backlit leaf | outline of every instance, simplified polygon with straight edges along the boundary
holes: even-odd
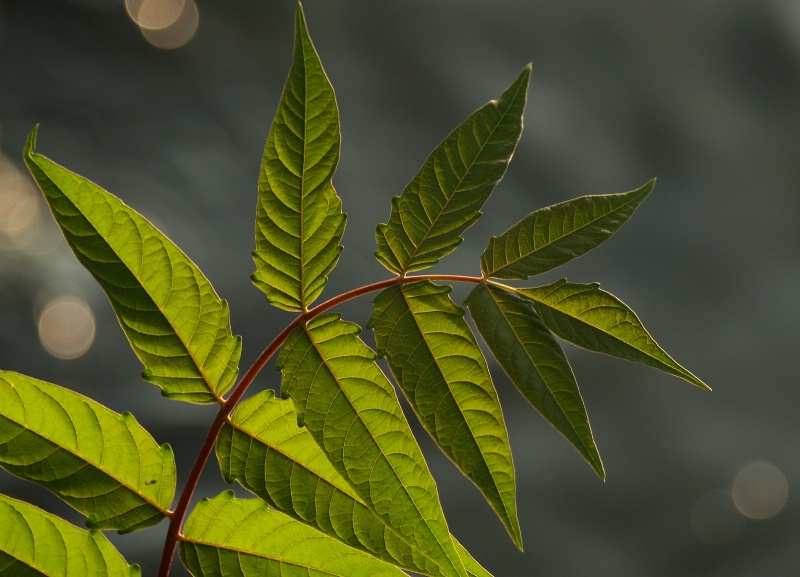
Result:
[[[496,512],[518,547],[522,546],[516,508],[514,467],[502,410],[483,355],[463,317],[464,311],[449,298],[450,287],[440,286],[426,281],[389,288],[374,299],[374,309],[369,325],[375,332],[378,354],[385,357],[397,381],[423,425],[443,451],[478,488]]]
[[[97,529],[116,529],[122,532],[134,531],[158,523],[169,509],[175,490],[175,465],[172,450],[168,445],[159,446],[129,413],[118,414],[87,398],[66,389],[12,372],[0,372],[0,465],[15,475],[42,485],[88,517],[87,526]]]
[[[266,294],[270,303],[283,309],[299,311],[311,304],[323,290],[329,273],[337,263],[342,248],[339,244],[345,225],[345,216],[341,210],[341,202],[331,183],[339,158],[340,139],[338,110],[333,90],[308,34],[302,9],[298,4],[295,37],[294,60],[268,138],[261,166],[256,223],[256,250],[253,254],[257,269],[252,278],[254,284]]]
[[[227,302],[220,299],[195,264],[148,221],[114,196],[82,177],[35,153],[36,133],[36,128],[29,135],[25,151],[25,161],[43,192],[53,214],[73,252],[104,289],[134,351],[145,367],[142,378],[161,387],[164,395],[171,398],[198,403],[213,403],[230,389],[236,379],[241,348],[241,338],[232,336]]]
[[[232,413],[230,423],[223,427],[217,443],[217,456],[223,476],[229,483],[237,480],[246,488],[269,503],[274,508],[339,540],[407,570],[423,574],[439,574],[438,567],[421,553],[415,540],[405,538],[370,509],[328,460],[308,430],[297,425],[297,415],[292,400],[275,398],[272,390],[266,390],[242,402]],[[488,576],[487,572],[456,542],[456,549],[470,574]]]
[[[33,577],[37,576],[58,577],[139,577],[141,573],[139,567],[129,565],[101,532],[83,530],[53,515],[47,513],[29,504],[0,495],[0,577]]]
[[[393,198],[389,223],[379,225],[376,232],[378,250],[375,257],[390,270],[398,274],[427,268],[457,248],[463,239],[459,236],[481,216],[480,209],[504,174],[522,131],[522,121],[531,69],[529,64],[497,101],[492,101],[474,113],[449,135],[430,155],[417,175],[406,187],[401,196]]]
[[[405,573],[388,564],[342,543],[277,511],[270,509],[261,499],[236,499],[232,491],[226,491],[212,499],[203,499],[196,506],[188,519],[180,545],[180,555],[184,564],[195,577],[293,577],[297,576],[320,577],[404,577]]]
[[[517,293],[532,301],[537,311],[547,327],[557,335],[565,340],[585,349],[644,364],[681,378],[701,388],[709,389],[703,382],[676,362],[659,347],[643,326],[634,312],[614,296],[600,289],[598,284],[574,284],[562,279],[550,285],[528,289],[517,289]]]
[[[435,484],[408,425],[392,386],[375,363],[375,353],[358,338],[359,326],[339,320],[339,315],[331,314],[318,317],[289,335],[278,360],[278,367],[283,374],[282,392],[293,399],[301,422],[305,425],[336,469],[349,483],[368,507],[407,540],[416,540],[422,553],[439,565],[441,575],[465,577],[464,569],[455,551],[440,504]]]
[[[605,478],[605,472],[593,438],[586,411],[573,373],[564,353],[550,332],[543,324],[531,302],[512,293],[490,284],[481,283],[474,288],[465,302],[478,329],[498,362],[521,393],[579,452],[601,478]]]
[[[535,211],[498,237],[492,237],[481,257],[481,267],[484,277],[511,279],[525,279],[531,276],[548,271],[584,254],[603,243],[623,225],[653,189],[655,180],[636,190],[620,194],[584,196]]]
[[[472,557],[463,545],[454,538],[454,543],[456,547],[456,550],[462,561],[469,577],[494,577]]]

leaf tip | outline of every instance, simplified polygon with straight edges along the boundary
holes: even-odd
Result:
[[[657,180],[655,177],[650,180],[640,189],[645,196],[649,195],[651,193],[655,186]]]
[[[606,473],[603,462],[596,445],[593,436],[590,431],[589,444],[584,444],[583,449],[579,449],[579,451],[589,465],[602,482],[606,482]]]
[[[295,27],[296,41],[296,45],[298,45],[305,40],[306,41],[310,42],[310,40],[303,8],[302,4],[299,0],[297,3]]]
[[[39,124],[37,123],[28,134],[24,150],[24,158],[30,158],[35,149],[36,145]]]
[[[602,482],[606,483],[606,472],[603,463],[598,459],[597,463],[591,463],[592,468]]]
[[[705,391],[711,392],[713,390],[700,379],[691,372],[682,366],[680,365],[676,365],[680,372],[673,372],[672,374]]]
[[[529,84],[532,71],[532,62],[528,62],[522,70],[518,76],[514,84],[525,84],[526,88],[525,90],[527,93],[527,85]]]

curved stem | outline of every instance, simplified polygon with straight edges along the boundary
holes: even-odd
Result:
[[[477,283],[484,281],[482,277],[440,274],[430,274],[413,276],[395,277],[360,287],[338,295],[300,314],[273,339],[243,376],[228,399],[220,400],[221,407],[209,429],[204,442],[197,456],[176,506],[170,515],[170,519],[159,568],[158,577],[168,577],[185,515],[204,468],[212,452],[219,432],[233,410],[261,370],[283,344],[288,336],[295,328],[338,305],[363,295],[382,290],[396,284],[404,284],[423,280]]]

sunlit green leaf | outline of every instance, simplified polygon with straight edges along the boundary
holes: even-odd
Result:
[[[655,180],[636,190],[620,194],[584,196],[535,211],[498,237],[492,237],[481,257],[481,268],[484,276],[509,279],[525,279],[531,276],[548,271],[584,254],[603,243],[625,223],[653,189]]]
[[[57,517],[28,504],[0,495],[0,577],[139,577],[141,573],[138,566],[130,566],[101,532],[80,529]]]
[[[297,415],[292,401],[275,398],[272,390],[266,390],[242,402],[233,412],[230,422],[222,430],[217,443],[217,455],[224,479],[229,482],[237,480],[246,488],[269,503],[273,507],[304,523],[308,524],[345,543],[408,570],[423,574],[439,574],[438,566],[420,552],[416,541],[405,538],[367,507],[359,496],[328,460],[308,430],[297,425]],[[470,574],[488,576],[487,572],[456,542],[456,549]]]
[[[374,301],[374,310],[368,326],[374,328],[379,355],[385,356],[397,381],[423,425],[442,450],[479,489],[496,512],[516,544],[521,548],[522,544],[516,509],[514,466],[502,411],[484,357],[463,317],[464,311],[449,298],[450,287],[434,285],[428,281],[387,288]]]
[[[572,370],[562,350],[550,332],[543,324],[531,302],[493,285],[482,283],[476,286],[465,301],[477,327],[498,362],[522,394],[579,452],[601,478],[605,478],[605,472],[595,444],[582,398]]]
[[[401,273],[427,268],[457,248],[462,240],[460,235],[480,217],[480,209],[504,174],[521,134],[522,121],[531,69],[529,64],[497,101],[492,101],[474,113],[449,135],[430,155],[417,175],[406,187],[402,195],[394,198],[388,223],[379,225],[376,232],[378,260],[392,272]]]
[[[546,326],[558,336],[585,349],[644,364],[681,378],[701,388],[708,389],[707,385],[672,359],[667,353],[660,348],[646,330],[634,312],[614,296],[600,289],[598,284],[574,284],[562,279],[550,285],[528,289],[517,289],[517,293],[531,300]]]
[[[295,37],[294,61],[268,137],[261,168],[256,223],[256,250],[253,254],[257,269],[252,277],[254,284],[266,294],[271,304],[287,310],[299,311],[311,304],[323,290],[328,274],[336,264],[342,248],[339,244],[345,225],[345,216],[341,210],[341,203],[331,183],[339,158],[340,139],[338,111],[333,90],[308,34],[302,10],[298,4]]]
[[[186,401],[202,403],[214,402],[230,389],[236,379],[241,348],[240,338],[232,336],[227,302],[220,299],[195,264],[147,220],[109,193],[80,176],[35,153],[36,133],[36,128],[29,135],[25,151],[25,161],[43,192],[53,214],[73,252],[104,289],[134,351],[145,367],[143,378],[161,387],[165,396]]]
[[[180,555],[184,564],[195,577],[293,577],[297,576],[320,577],[371,577],[375,576],[404,577],[404,573],[395,567],[346,545],[277,511],[269,509],[266,503],[258,499],[236,499],[232,491],[226,491],[214,498],[201,500],[188,518],[180,546]]]
[[[473,558],[462,544],[454,539],[454,543],[456,547],[456,550],[462,561],[469,577],[494,577],[488,571]]]
[[[324,315],[291,332],[283,348],[277,364],[283,375],[282,392],[293,399],[301,422],[307,427],[336,469],[350,484],[364,503],[404,538],[416,540],[423,554],[438,563],[442,575],[465,577],[464,569],[455,551],[440,504],[435,484],[408,425],[392,386],[375,363],[375,353],[358,338],[359,326],[339,320],[339,315]]]
[[[124,533],[144,528],[159,522],[168,510],[174,494],[176,481],[174,456],[169,445],[159,446],[129,413],[118,414],[87,398],[66,389],[15,373],[1,371],[0,376],[0,465],[11,473],[44,486],[88,517],[87,526],[97,529],[116,529]]]

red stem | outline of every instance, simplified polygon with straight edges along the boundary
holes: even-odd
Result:
[[[479,277],[456,275],[432,275],[425,275],[397,277],[363,286],[341,294],[299,315],[277,335],[243,376],[228,399],[221,401],[221,406],[208,432],[205,440],[197,456],[175,509],[171,513],[159,569],[158,577],[168,577],[170,572],[182,524],[192,497],[205,466],[213,450],[218,434],[231,413],[255,378],[296,327],[343,303],[363,295],[385,289],[395,284],[401,284],[423,280],[478,283],[485,279]]]

